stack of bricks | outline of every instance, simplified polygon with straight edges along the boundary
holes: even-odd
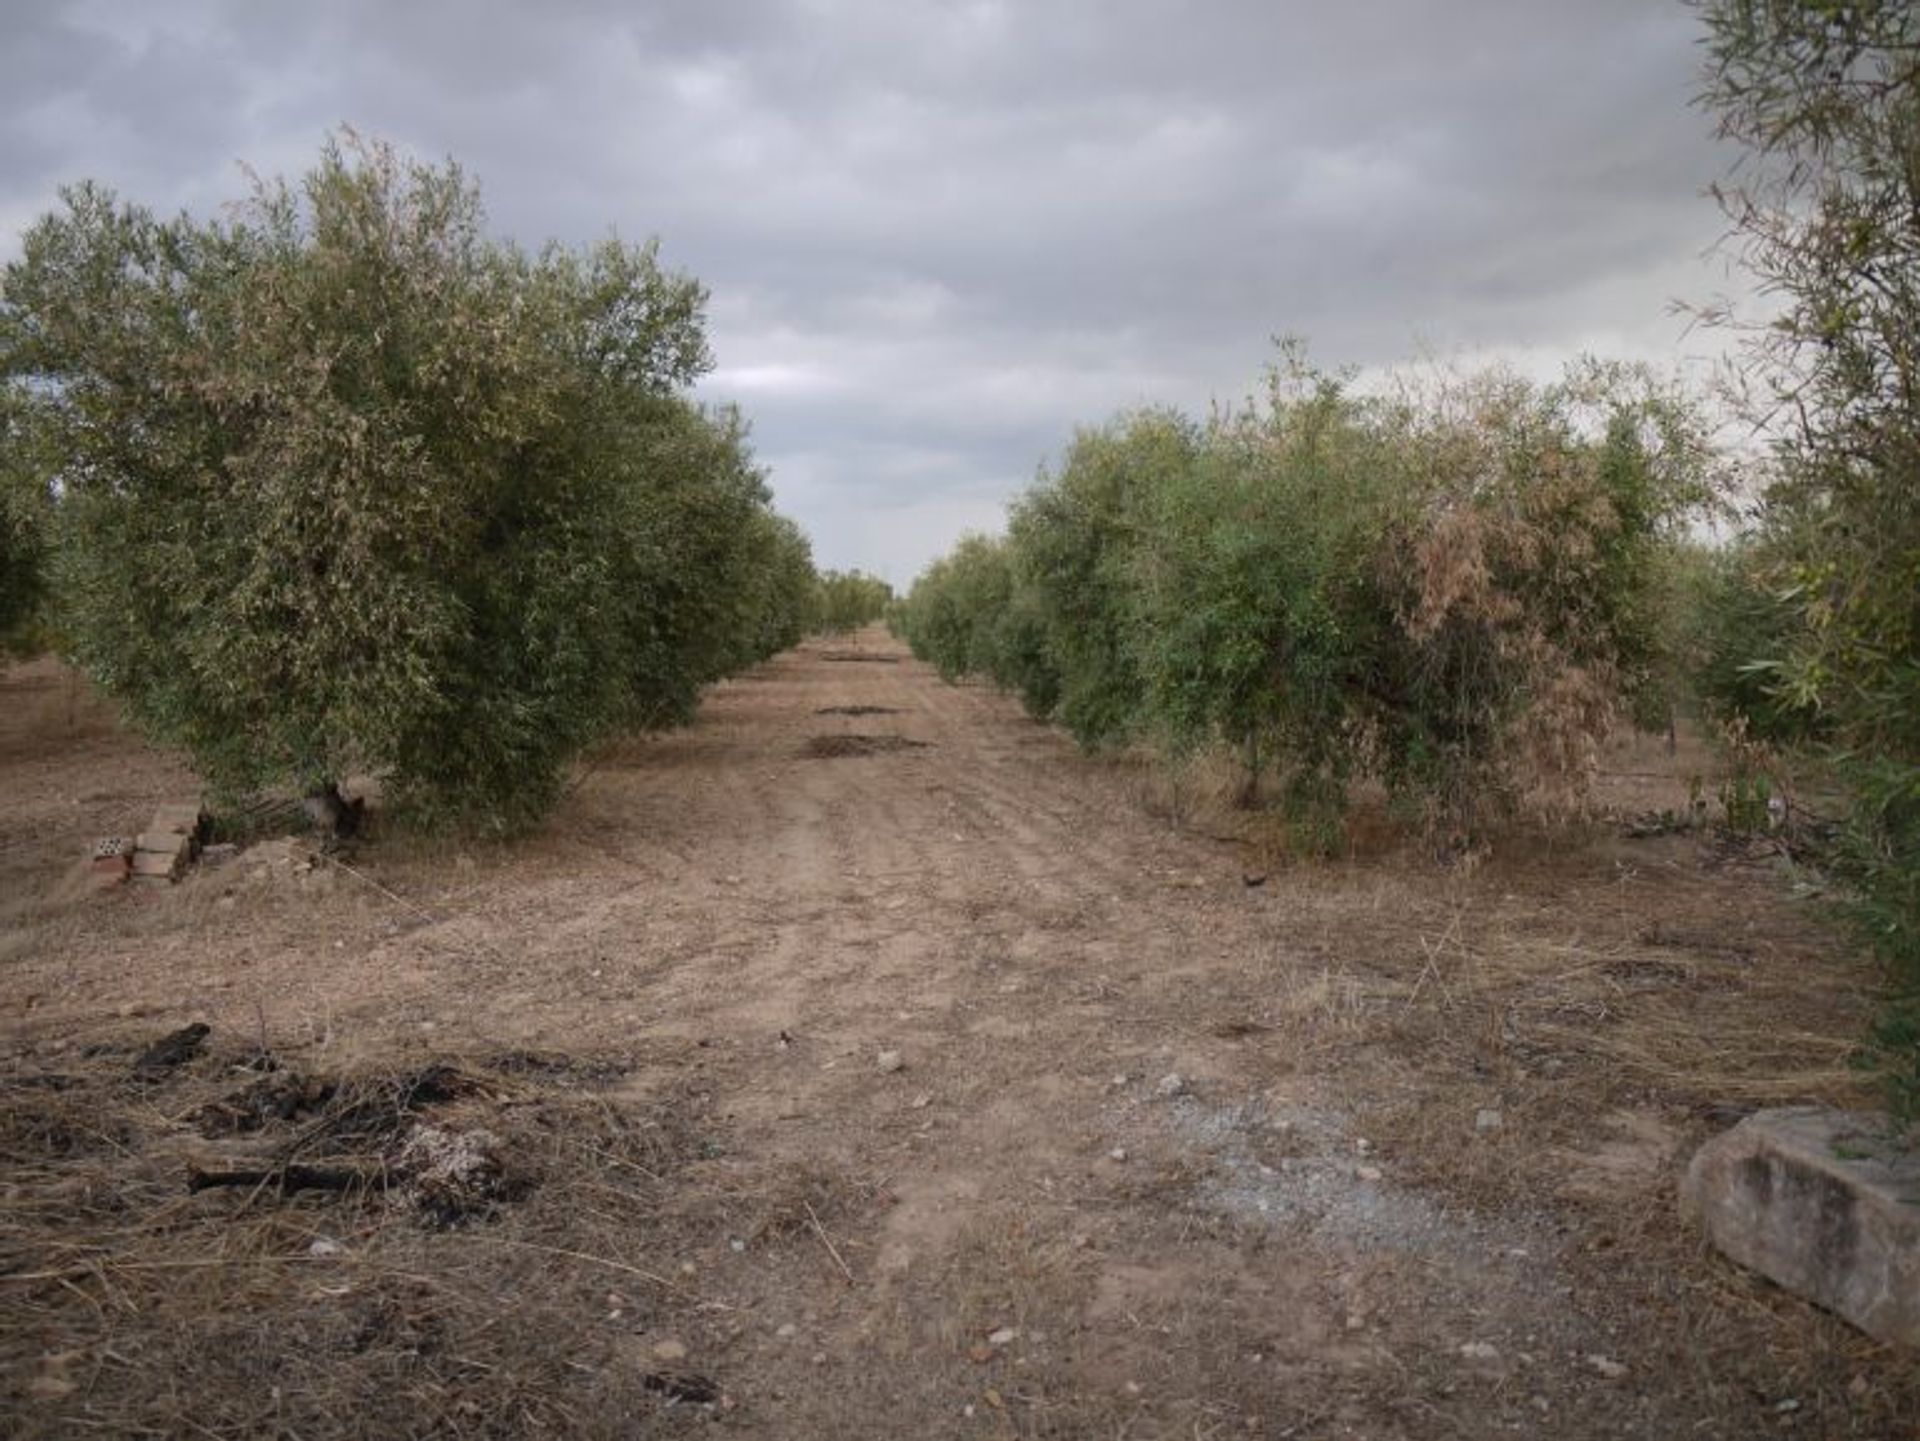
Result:
[[[208,819],[196,804],[162,805],[148,827],[137,835],[131,862],[131,875],[138,880],[156,883],[177,881],[196,857],[207,831]]]

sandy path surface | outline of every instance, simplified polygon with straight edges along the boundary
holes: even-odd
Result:
[[[1495,934],[1558,978],[1590,956],[1686,953],[1696,981],[1721,946],[1787,966],[1816,941],[1767,876],[1703,872],[1673,851],[1628,872],[1616,854],[1577,851],[1463,879],[1420,861],[1284,870],[1252,885],[1241,849],[1155,819],[1134,768],[1090,760],[987,689],[946,686],[880,632],[810,644],[714,691],[694,728],[607,752],[542,836],[514,848],[391,848],[295,879],[203,872],[167,895],[81,896],[66,841],[181,783],[170,763],[94,731],[65,771],[18,769],[25,816],[0,858],[15,895],[60,895],[59,905],[19,902],[0,954],[12,1043],[44,1063],[107,1030],[146,1035],[192,1018],[327,1062],[527,1049],[623,1063],[608,1103],[696,1109],[716,1139],[709,1184],[751,1195],[772,1175],[806,1177],[804,1222],[754,1229],[749,1201],[702,1232],[634,1237],[630,1258],[686,1278],[687,1304],[648,1315],[639,1340],[670,1334],[730,1396],[720,1425],[762,1436],[1706,1436],[1874,1434],[1894,1365],[1815,1312],[1734,1275],[1679,1231],[1671,1195],[1685,1143],[1711,1128],[1708,1100],[1602,1064],[1577,1041],[1592,1012],[1471,1002]],[[593,1314],[582,1333],[632,1330],[635,1318]],[[675,1427],[686,1406],[632,1423]]]

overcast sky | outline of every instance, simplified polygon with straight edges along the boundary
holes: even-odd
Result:
[[[454,156],[480,180],[494,229],[525,243],[659,236],[665,260],[706,282],[718,369],[702,389],[742,403],[782,509],[806,526],[822,565],[862,565],[902,584],[966,528],[997,528],[1003,503],[1083,425],[1145,400],[1203,407],[1248,392],[1282,332],[1304,335],[1321,363],[1381,366],[1423,350],[1501,356],[1545,375],[1581,349],[1672,364],[1714,348],[1670,310],[1736,283],[1708,252],[1723,226],[1701,189],[1728,168],[1707,117],[1691,107],[1699,26],[1681,0],[975,0],[548,0],[516,4],[421,0],[0,0],[0,259],[67,182],[90,176],[155,209],[206,212],[245,191],[240,168],[296,176],[340,122],[434,160]]]

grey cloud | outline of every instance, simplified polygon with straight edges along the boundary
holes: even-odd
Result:
[[[212,204],[239,189],[236,162],[296,172],[343,120],[431,157],[453,154],[482,180],[495,224],[525,242],[661,235],[666,257],[709,283],[719,368],[705,392],[744,405],[782,502],[813,532],[821,559],[909,575],[965,525],[979,524],[1082,424],[1143,400],[1200,406],[1253,385],[1275,331],[1304,332],[1327,362],[1380,365],[1428,340],[1545,360],[1594,342],[1658,358],[1686,348],[1668,300],[1725,286],[1698,257],[1720,226],[1700,191],[1727,163],[1689,104],[1697,53],[1692,12],[1677,0],[1392,0],[1357,6],[1152,0],[761,0],[757,3],[337,3],[93,1],[5,7],[0,223],[16,227],[52,203],[56,183],[92,174],[157,207]]]

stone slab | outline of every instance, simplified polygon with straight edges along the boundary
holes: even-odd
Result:
[[[1881,1341],[1920,1347],[1920,1149],[1892,1141],[1881,1117],[1804,1106],[1757,1113],[1699,1149],[1683,1182],[1683,1202],[1720,1250],[1789,1290],[1831,1310]]]

